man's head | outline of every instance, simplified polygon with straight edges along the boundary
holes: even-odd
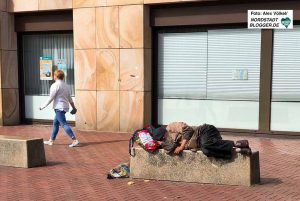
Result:
[[[63,71],[61,70],[55,70],[54,75],[54,80],[64,80],[64,78],[65,76]]]
[[[151,134],[154,140],[160,141],[164,140],[165,136],[167,132],[166,128],[162,126],[162,127],[157,128],[153,128],[150,130],[149,131]]]

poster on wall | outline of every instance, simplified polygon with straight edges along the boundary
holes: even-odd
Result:
[[[53,79],[52,72],[53,62],[52,57],[40,57],[40,80],[51,80]]]
[[[62,70],[64,73],[66,78],[67,74],[67,67],[66,60],[64,59],[58,59],[57,62],[57,68],[58,70]]]

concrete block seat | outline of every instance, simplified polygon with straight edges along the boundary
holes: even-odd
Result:
[[[150,153],[139,147],[135,147],[133,151],[134,156],[131,156],[130,165],[130,178],[161,180],[178,181],[188,182],[207,183],[218,184],[237,185],[250,186],[260,182],[259,152],[254,152],[251,156],[247,156],[239,154],[235,154],[231,160],[218,159],[205,156],[201,151],[193,152],[185,149],[181,155],[170,156],[162,149],[158,150],[154,153]]]
[[[10,136],[0,135],[0,166],[6,166],[19,167],[28,168],[46,165],[46,160],[44,148],[43,139],[39,138],[26,137],[22,136]]]

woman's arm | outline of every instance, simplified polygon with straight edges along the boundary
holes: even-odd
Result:
[[[70,89],[68,92],[68,100],[70,104],[73,109],[76,109],[75,105],[70,93]]]
[[[50,88],[50,95],[46,103],[40,107],[40,111],[41,110],[47,107],[54,99],[56,95],[57,91],[57,87],[54,83]]]

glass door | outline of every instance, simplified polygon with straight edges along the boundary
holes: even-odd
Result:
[[[36,120],[52,120],[54,115],[52,104],[42,111],[38,110],[39,106],[46,102],[48,98],[50,90],[50,86],[54,83],[53,77],[53,73],[56,69],[60,69],[64,70],[66,74],[65,81],[70,87],[72,96],[75,102],[74,73],[73,33],[64,33],[62,34],[27,34],[22,36],[22,56],[23,64],[22,62],[23,70],[23,89],[24,95],[25,119]],[[73,115],[67,114],[67,119],[75,122],[75,116]]]

